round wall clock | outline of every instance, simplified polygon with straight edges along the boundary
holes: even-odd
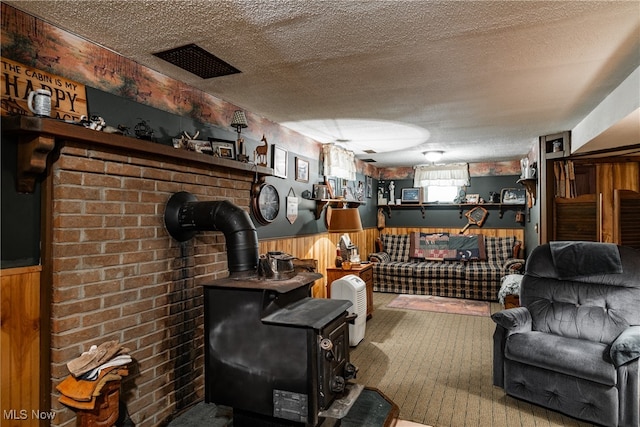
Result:
[[[260,223],[265,225],[270,223],[278,216],[280,205],[279,195],[277,190],[272,184],[262,184],[258,189],[252,201],[252,209],[255,217]]]

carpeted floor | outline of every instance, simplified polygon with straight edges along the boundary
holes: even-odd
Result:
[[[399,406],[401,423],[397,426],[416,427],[414,423],[437,427],[587,427],[591,425],[522,401],[506,396],[503,390],[492,385],[492,352],[494,324],[489,317],[463,315],[386,307],[398,295],[375,292],[374,297],[375,309],[372,317],[366,324],[365,339],[356,347],[351,349],[351,360],[359,369],[356,382],[379,389]],[[168,427],[232,427],[231,414],[226,409],[200,403],[170,423]],[[499,303],[490,303],[492,312],[501,310]]]
[[[170,422],[167,427],[233,427],[232,414],[232,410],[229,408],[200,402],[183,413]],[[404,420],[398,420],[396,427],[432,427]],[[370,427],[364,425],[361,427]]]
[[[371,319],[366,324],[365,339],[356,347],[351,349],[351,360],[359,369],[357,382],[380,390],[400,407],[400,419],[440,427],[510,427],[514,426],[579,427],[591,426],[555,412],[506,396],[503,390],[492,385],[492,336],[496,326],[489,317],[450,314],[386,307],[398,295],[375,292],[374,297],[375,309]],[[491,312],[499,311],[502,307],[497,303],[491,303]]]
[[[450,298],[427,295],[410,295],[402,294],[394,298],[391,302],[386,305],[389,308],[399,308],[412,310],[427,311],[443,313],[458,314],[489,317],[491,313],[491,302],[469,300],[456,298]]]

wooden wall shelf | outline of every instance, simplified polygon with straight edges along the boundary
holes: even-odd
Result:
[[[171,146],[121,135],[92,130],[81,126],[64,122],[56,119],[21,116],[4,116],[2,120],[2,133],[19,135],[18,158],[18,177],[17,184],[19,192],[30,193],[34,191],[36,179],[41,175],[45,173],[48,155],[54,150],[56,144],[66,141],[80,141],[101,146],[108,146],[118,149],[125,149],[130,152],[144,153],[153,158],[164,157],[169,159],[208,164],[212,166],[243,171],[264,177],[273,175],[273,169],[249,163],[245,163],[229,159],[220,158],[205,154],[175,148]]]
[[[533,178],[526,179],[522,178],[516,182],[524,186],[530,198],[528,203],[528,207],[531,208],[535,204],[535,200],[537,196],[537,190],[536,192],[537,183],[537,179]]]
[[[499,217],[502,218],[505,210],[512,208],[521,208],[525,207],[525,204],[514,204],[492,203],[484,203],[480,204],[468,203],[420,203],[416,204],[386,205],[378,205],[379,208],[383,208],[383,212],[385,212],[390,219],[392,214],[392,209],[409,210],[415,210],[420,209],[422,214],[422,218],[426,219],[426,212],[427,208],[450,208],[455,207],[459,208],[459,217],[463,218],[463,211],[466,207],[472,209],[473,207],[480,206],[491,209],[497,208],[499,211]]]
[[[339,199],[310,199],[316,201],[316,209],[315,216],[316,220],[320,218],[323,210],[328,206],[335,207],[343,207],[345,204],[347,208],[355,208],[367,203],[364,201],[353,200]]]

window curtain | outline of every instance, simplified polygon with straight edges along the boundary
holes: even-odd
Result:
[[[356,181],[356,170],[355,155],[353,152],[332,144],[326,144],[323,146],[324,168],[324,175],[352,181]]]
[[[431,165],[419,166],[415,167],[414,180],[414,187],[441,186],[470,186],[470,178],[468,168],[468,164]]]

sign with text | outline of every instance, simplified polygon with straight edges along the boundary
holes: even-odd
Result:
[[[29,93],[43,88],[51,93],[51,117],[56,119],[78,121],[80,117],[87,114],[86,90],[84,85],[16,62],[5,58],[1,58],[2,69],[1,74],[1,115],[25,115],[30,116],[35,114],[29,108],[28,103]]]

